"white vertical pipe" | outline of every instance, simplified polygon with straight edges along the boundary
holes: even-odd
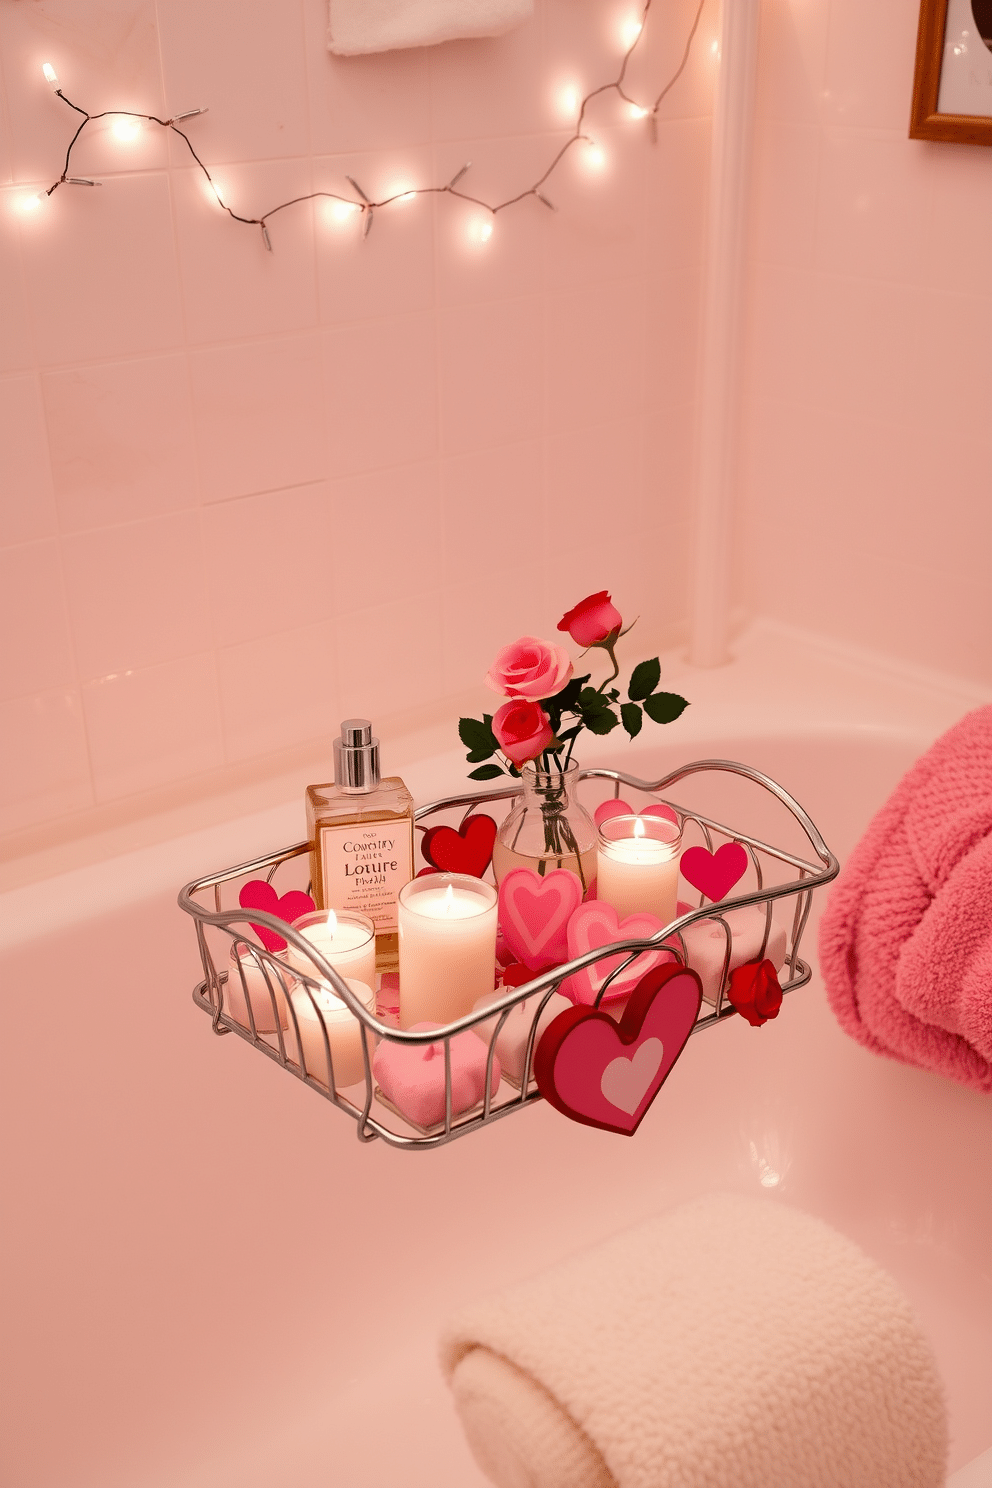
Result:
[[[704,293],[696,464],[694,574],[689,661],[696,666],[711,667],[727,662],[731,600],[731,562],[737,485],[740,384],[740,337],[760,0],[722,0],[720,62],[713,121],[708,251]]]

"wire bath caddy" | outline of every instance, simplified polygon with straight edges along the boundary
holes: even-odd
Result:
[[[402,1030],[377,1001],[375,1012],[364,1006],[315,946],[277,916],[238,903],[239,885],[260,876],[281,891],[307,884],[311,843],[303,842],[190,882],[179,892],[178,905],[194,919],[204,977],[193,990],[193,1002],[209,1016],[216,1035],[235,1034],[353,1119],[360,1142],[379,1140],[405,1150],[431,1150],[543,1099],[532,1074],[541,1018],[551,997],[568,977],[602,960],[625,957],[605,978],[594,1004],[599,1008],[613,980],[642,953],[663,944],[684,964],[690,964],[685,931],[702,921],[721,927],[724,941],[722,972],[705,997],[692,1034],[714,1027],[737,1011],[726,999],[734,948],[733,912],[760,905],[765,916],[758,961],[764,957],[775,923],[785,928],[785,953],[779,980],[785,995],[809,982],[812,968],[799,954],[815,891],[835,879],[840,864],[805,811],[784,787],[751,766],[716,758],[687,764],[653,782],[602,766],[580,770],[579,779],[602,792],[604,782],[617,799],[622,789],[675,810],[687,838],[713,851],[726,842],[740,843],[748,855],[748,869],[735,892],[715,904],[703,898],[650,938],[606,944],[537,975],[521,987],[501,986],[492,1001],[455,1021],[429,1030]],[[708,775],[752,782],[786,810],[801,834],[800,851],[792,851],[735,829],[665,794],[683,781]],[[418,1126],[388,1101],[377,1085],[371,1062],[376,1045],[383,1040],[410,1046],[444,1046],[444,1119],[429,1127]],[[335,1082],[331,1042],[315,996],[329,988],[358,1022],[362,1077],[344,1088]],[[451,1039],[485,1024],[490,1030],[477,1035],[487,1044],[483,1098],[467,1111],[453,1109]],[[414,816],[417,829],[446,822],[461,825],[482,806],[509,807],[522,788],[512,787],[452,795],[418,808]],[[519,1082],[505,1074],[492,1091],[493,1063],[501,1033],[515,1007],[530,1003],[533,1007]],[[311,962],[312,976],[257,942],[251,926],[265,926]],[[318,1037],[304,1036],[297,999],[308,998]],[[232,949],[240,983],[231,984]],[[253,987],[246,981],[245,962],[253,974]]]

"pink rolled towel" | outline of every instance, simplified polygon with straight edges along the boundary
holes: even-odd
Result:
[[[869,827],[838,878],[820,928],[819,958],[831,1004],[844,1029],[872,1051],[939,1072],[977,1091],[992,1092],[992,706],[968,714],[914,765]]]

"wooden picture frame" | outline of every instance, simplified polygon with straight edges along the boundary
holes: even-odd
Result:
[[[988,113],[941,112],[938,108],[945,61],[945,37],[948,27],[949,12],[959,12],[965,4],[971,17],[974,13],[968,0],[921,0],[918,31],[913,94],[909,134],[910,138],[992,146],[992,53],[976,30],[974,40],[979,50],[974,54],[982,72],[988,71]],[[980,8],[992,12],[992,5],[984,0]],[[986,87],[984,76],[980,81],[980,98]]]

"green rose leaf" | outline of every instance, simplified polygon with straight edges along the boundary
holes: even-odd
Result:
[[[644,701],[644,710],[653,721],[659,724],[670,723],[679,717],[688,705],[688,701],[677,694],[665,692],[660,692],[647,697]]]
[[[468,757],[470,762],[488,759],[496,752],[499,746],[491,727],[492,719],[488,714],[483,721],[464,717],[459,720],[459,737],[470,752]]]
[[[633,703],[623,703],[621,707],[622,723],[629,736],[633,739],[640,732],[642,725],[642,712],[640,707]]]
[[[496,778],[504,773],[501,767],[495,764],[487,764],[469,773],[468,778],[472,780],[484,781]]]
[[[638,664],[633,670],[628,689],[628,696],[632,702],[639,702],[645,700],[655,691],[660,681],[660,662],[658,657]]]
[[[609,709],[584,715],[584,721],[587,728],[593,733],[599,735],[605,735],[612,731],[615,727],[619,726],[620,721]]]

